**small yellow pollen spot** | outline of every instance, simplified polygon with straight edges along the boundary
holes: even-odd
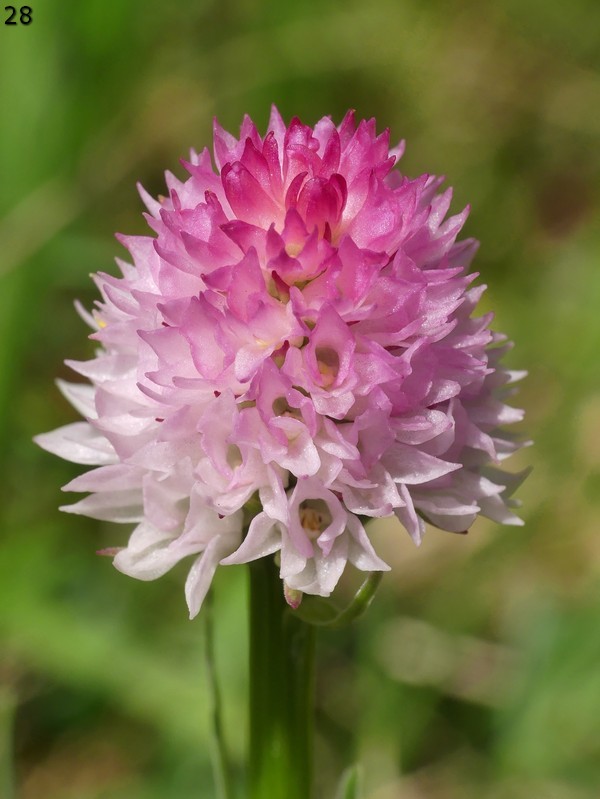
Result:
[[[318,363],[319,371],[322,377],[322,383],[324,387],[328,387],[332,385],[335,380],[336,376],[336,371],[330,365],[326,364],[319,360]]]
[[[315,540],[332,522],[332,517],[330,509],[325,501],[318,499],[310,499],[302,502],[299,507],[299,519],[301,525],[310,540]]]
[[[302,250],[304,246],[302,242],[291,242],[285,245],[285,250],[288,256],[292,258],[296,258]]]
[[[323,522],[323,516],[316,508],[310,507],[300,508],[300,521],[302,527],[310,538],[316,538],[321,533],[321,529]]]
[[[317,347],[316,351],[316,355],[319,371],[322,377],[322,382],[324,387],[330,387],[337,377],[339,369],[339,357],[336,351],[329,347]]]

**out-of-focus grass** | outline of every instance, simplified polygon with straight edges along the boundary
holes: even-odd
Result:
[[[376,539],[394,565],[366,619],[353,632],[321,637],[319,768],[322,796],[331,796],[331,780],[355,757],[365,762],[367,799],[521,799],[595,799],[600,785],[599,583],[600,459],[600,238],[598,226],[600,159],[600,6],[591,0],[480,3],[377,0],[366,3],[142,2],[61,4],[34,1],[31,26],[0,28],[0,432],[2,467],[0,566],[0,673],[6,696],[17,697],[14,744],[19,792],[22,799],[212,797],[200,625],[185,618],[181,569],[153,584],[131,582],[94,555],[95,549],[124,541],[128,531],[58,514],[58,488],[79,470],[35,450],[30,436],[75,419],[52,385],[54,376],[67,376],[63,357],[85,357],[91,348],[71,303],[94,301],[88,272],[108,269],[118,249],[111,232],[146,232],[133,182],[140,179],[153,194],[163,191],[163,169],[178,169],[178,158],[209,141],[212,114],[232,128],[247,111],[264,127],[271,102],[311,123],[328,112],[338,121],[350,105],[407,140],[406,173],[443,172],[456,188],[455,208],[473,204],[467,232],[483,241],[476,264],[490,287],[484,305],[497,311],[497,326],[518,342],[510,364],[531,370],[520,395],[536,445],[515,458],[514,469],[534,464],[534,472],[520,492],[526,526],[520,530],[479,523],[467,540],[431,531],[419,552],[394,525],[383,524]],[[233,568],[217,578],[218,656],[227,698],[226,721],[236,762],[241,764],[244,741],[244,577]]]

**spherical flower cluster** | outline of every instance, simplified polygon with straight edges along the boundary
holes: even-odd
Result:
[[[362,571],[389,569],[375,551],[363,524],[367,517],[396,516],[418,544],[426,521],[445,530],[464,533],[480,513],[500,523],[518,524],[507,499],[518,480],[496,466],[519,446],[499,426],[522,419],[522,413],[504,404],[507,387],[517,376],[497,365],[507,346],[489,327],[491,315],[471,316],[484,287],[469,287],[476,275],[465,273],[477,246],[473,239],[455,243],[468,211],[446,219],[452,192],[437,193],[442,180],[426,175],[410,180],[394,168],[403,147],[389,148],[389,133],[376,134],[374,119],[357,124],[350,112],[338,127],[325,117],[312,128],[293,118],[288,127],[274,108],[264,138],[246,116],[238,139],[214,124],[214,167],[209,152],[192,153],[184,183],[167,173],[168,197],[155,200],[141,190],[156,237],[120,237],[134,263],[118,262],[123,276],[96,275],[102,298],[90,315],[81,309],[100,347],[92,361],[67,363],[89,383],[60,384],[62,392],[86,419],[37,438],[39,445],[74,462],[98,467],[65,485],[65,490],[92,493],[63,510],[136,526],[126,547],[113,551],[116,568],[143,581],[158,578],[184,557],[195,556],[185,587],[191,616],[197,614],[218,564],[240,564],[277,553],[288,600],[296,605],[303,593],[330,596],[348,561]]]

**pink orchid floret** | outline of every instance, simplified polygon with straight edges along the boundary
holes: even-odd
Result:
[[[376,135],[375,120],[356,122],[351,111],[338,127],[327,117],[311,128],[294,119],[287,127],[274,107],[264,138],[246,116],[238,140],[214,123],[214,166],[209,151],[191,154],[186,182],[167,174],[168,197],[156,201],[141,190],[155,237],[120,237],[134,264],[118,261],[123,276],[96,275],[102,298],[90,314],[80,308],[99,346],[95,359],[68,364],[89,383],[59,383],[63,394],[86,419],[36,438],[42,447],[74,462],[97,467],[64,487],[90,494],[64,511],[136,525],[126,547],[116,551],[113,562],[120,571],[143,580],[158,578],[183,558],[195,556],[185,587],[191,616],[198,612],[218,564],[240,564],[277,553],[287,599],[296,607],[303,593],[330,596],[348,562],[364,572],[390,568],[376,553],[363,524],[367,517],[396,516],[418,544],[427,522],[451,532],[466,532],[479,513],[504,524],[519,524],[509,497],[522,476],[503,473],[498,464],[522,445],[501,429],[523,416],[504,402],[519,374],[504,370],[498,363],[509,345],[489,329],[491,315],[472,316],[483,287],[470,287],[475,275],[465,272],[476,249],[474,240],[455,242],[468,211],[446,219],[452,192],[437,193],[442,180],[428,175],[409,180],[395,168],[404,147],[389,148],[389,131]]]

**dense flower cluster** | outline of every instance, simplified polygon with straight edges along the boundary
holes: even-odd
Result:
[[[94,360],[67,363],[90,383],[61,384],[61,390],[86,419],[37,438],[41,446],[69,460],[97,467],[64,487],[91,495],[63,510],[136,526],[126,547],[115,552],[115,567],[139,579],[155,579],[186,556],[196,556],[185,587],[191,616],[197,613],[218,564],[243,563],[279,552],[281,575],[292,603],[305,593],[329,596],[349,561],[360,570],[386,570],[364,530],[364,518],[395,515],[418,544],[426,521],[448,531],[465,532],[480,512],[501,523],[518,523],[506,498],[518,480],[496,466],[519,446],[498,427],[521,419],[522,413],[503,403],[506,386],[517,377],[497,365],[507,345],[488,328],[491,316],[471,316],[484,287],[470,288],[474,275],[465,272],[477,246],[473,239],[455,243],[468,211],[446,219],[452,192],[437,193],[442,180],[426,175],[410,180],[394,168],[403,147],[389,148],[389,132],[376,135],[374,119],[357,124],[350,112],[338,127],[327,117],[311,128],[294,119],[287,127],[274,108],[264,138],[246,116],[238,139],[214,124],[214,167],[208,150],[192,152],[185,183],[167,173],[168,197],[156,201],[141,190],[156,237],[120,237],[134,264],[119,262],[123,277],[95,276],[102,298],[90,315],[82,311],[100,347]],[[257,505],[261,502],[247,529],[248,508]]]

